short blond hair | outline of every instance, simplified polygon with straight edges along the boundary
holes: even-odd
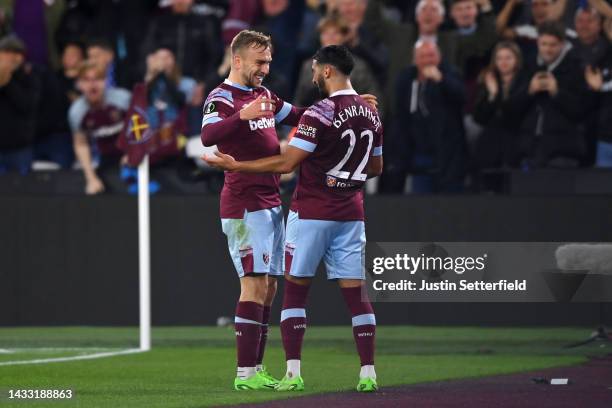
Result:
[[[106,76],[105,70],[98,64],[90,60],[82,61],[78,68],[78,78],[83,78],[87,72],[91,71],[95,71],[96,77],[98,79],[104,79]]]
[[[263,47],[264,49],[269,48],[272,52],[272,41],[271,36],[264,34],[260,32],[249,30],[242,30],[234,37],[232,41],[230,46],[232,54],[235,55],[239,51],[246,48],[253,46],[256,48],[260,48]]]

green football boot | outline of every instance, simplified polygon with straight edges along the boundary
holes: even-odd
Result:
[[[285,375],[280,381],[276,387],[276,391],[304,391],[304,382],[301,376],[289,378]]]
[[[378,386],[376,381],[374,378],[370,377],[365,377],[367,378],[361,378],[356,388],[358,392],[374,392],[378,390]]]
[[[236,377],[234,381],[234,389],[239,391],[260,390],[274,390],[276,385],[279,382],[274,382],[260,374],[258,371],[256,374],[249,378],[245,380]]]
[[[275,386],[279,383],[279,380],[272,376],[267,370],[266,366],[262,364],[262,368],[258,371],[259,374],[270,381],[270,384],[274,384],[272,385]]]

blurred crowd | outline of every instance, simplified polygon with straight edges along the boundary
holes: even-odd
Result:
[[[284,99],[298,106],[308,106],[320,98],[311,82],[310,59],[319,46],[346,44],[355,55],[355,68],[351,78],[356,91],[378,95],[385,126],[385,172],[376,189],[382,192],[446,193],[497,189],[486,175],[512,170],[612,167],[612,4],[604,0],[107,0],[0,0],[0,174],[13,171],[25,174],[44,165],[84,172],[84,190],[90,195],[105,191],[104,172],[119,167],[128,189],[134,188],[135,167],[146,152],[155,166],[174,166],[186,160],[185,144],[199,136],[204,97],[226,77],[231,63],[227,47],[236,33],[248,28],[272,35],[274,47],[271,71],[264,84]],[[155,141],[145,152],[132,149],[143,137]],[[281,137],[290,137],[291,129],[278,129]]]

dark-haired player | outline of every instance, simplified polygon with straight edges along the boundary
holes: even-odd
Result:
[[[216,157],[204,157],[208,164],[234,172],[255,173],[289,173],[300,164],[300,176],[293,198],[286,231],[285,259],[286,282],[281,319],[281,332],[287,360],[287,373],[276,388],[280,391],[303,390],[304,386],[300,371],[301,349],[306,326],[305,304],[311,281],[322,258],[325,262],[329,279],[338,280],[345,300],[352,315],[353,332],[361,362],[361,371],[357,391],[375,391],[377,387],[374,360],[375,317],[363,286],[364,275],[365,232],[362,188],[367,178],[378,176],[382,171],[382,125],[377,113],[352,89],[349,78],[353,65],[353,58],[345,46],[329,46],[319,50],[313,59],[313,82],[327,98],[310,107],[303,115],[299,123],[297,132],[284,153],[253,161],[236,160],[231,154],[216,152]]]
[[[233,387],[238,390],[272,389],[279,382],[269,374],[262,363],[267,336],[270,308],[276,292],[276,277],[283,274],[284,221],[279,192],[279,176],[275,174],[249,174],[227,173],[221,194],[220,211],[222,228],[227,237],[230,254],[240,279],[241,291],[235,314],[235,328],[237,344],[237,374]],[[295,126],[305,109],[297,108],[283,101],[261,84],[268,73],[272,59],[272,46],[270,37],[257,32],[244,30],[235,36],[231,45],[232,60],[230,73],[227,79],[210,93],[205,103],[201,137],[205,146],[217,145],[220,150],[228,153],[240,160],[253,160],[281,153],[275,126],[278,121]],[[364,95],[374,104],[375,97]]]

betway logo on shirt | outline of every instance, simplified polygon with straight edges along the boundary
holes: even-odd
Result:
[[[252,131],[254,131],[260,129],[271,128],[275,127],[275,119],[273,118],[261,118],[261,119],[254,121],[256,120],[249,120],[249,126]]]

